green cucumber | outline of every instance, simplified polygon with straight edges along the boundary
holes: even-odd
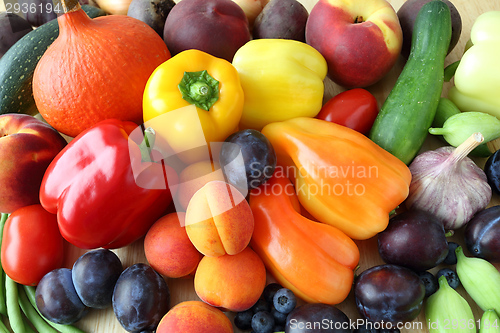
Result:
[[[32,79],[35,68],[39,60],[47,49],[59,35],[59,28],[57,18],[46,23],[27,34],[13,45],[4,55],[0,60],[0,114],[13,113],[20,113],[34,115],[38,113],[33,96],[32,87]],[[104,10],[91,6],[85,5],[81,8],[92,18],[105,15]]]
[[[370,139],[408,165],[418,153],[428,134],[428,130],[432,123],[439,103],[443,87],[444,77],[444,62],[451,39],[451,19],[449,7],[442,0],[434,0],[425,4],[419,12],[415,22],[410,55],[393,88],[382,106],[369,135]]]

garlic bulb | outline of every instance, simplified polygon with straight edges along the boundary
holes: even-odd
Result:
[[[441,220],[446,230],[456,230],[466,224],[476,212],[485,208],[491,200],[492,194],[491,188],[488,184],[484,171],[480,168],[467,156],[469,152],[482,143],[484,139],[481,133],[474,133],[462,144],[455,148],[450,146],[442,147],[432,151],[423,152],[416,157],[409,167],[412,174],[412,179],[409,190],[409,195],[405,203],[408,209],[421,209],[434,214]]]

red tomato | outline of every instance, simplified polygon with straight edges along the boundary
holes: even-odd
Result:
[[[336,123],[350,128],[367,135],[372,126],[379,111],[377,101],[375,97],[371,93],[364,89],[360,88],[355,88],[340,93],[331,98],[322,108],[316,117],[317,118]]]
[[[1,249],[1,261],[6,274],[14,281],[21,284],[33,286],[37,285],[41,278],[47,273],[54,269],[62,267],[64,259],[64,240],[59,231],[56,215],[48,213],[40,204],[36,204],[19,208],[11,214],[7,220],[4,227],[2,244]]]

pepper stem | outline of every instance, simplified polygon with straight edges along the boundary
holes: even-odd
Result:
[[[443,128],[434,128],[432,127],[428,130],[430,134],[435,135],[442,135],[447,134],[450,132],[447,129]]]
[[[453,164],[458,162],[465,158],[472,150],[478,146],[484,141],[484,136],[478,132],[473,134],[466,140],[456,148],[453,152],[447,159]]]
[[[140,145],[139,144],[139,148],[141,152],[141,157],[142,161],[148,162],[152,162],[151,153],[152,149],[150,148],[154,146],[155,138],[156,134],[153,128],[149,127],[144,130],[144,138]]]
[[[196,106],[207,111],[216,103],[219,97],[219,82],[210,75],[206,70],[195,72],[184,72],[184,76],[178,86],[183,99]]]

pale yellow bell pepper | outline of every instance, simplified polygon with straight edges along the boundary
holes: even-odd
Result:
[[[449,90],[448,98],[457,105],[461,111],[478,111],[485,112],[500,118],[500,67],[499,63],[500,55],[500,11],[490,11],[482,14],[477,18],[472,27],[471,32],[470,47],[464,53],[456,70],[454,78],[454,86]]]
[[[322,107],[324,90],[324,82],[327,72],[327,64],[325,59],[316,49],[305,43],[293,40],[277,39],[256,39],[247,43],[236,52],[232,63],[238,72],[245,97],[239,129],[245,129],[250,128],[259,130],[269,123],[286,120],[297,117],[315,117]]]

